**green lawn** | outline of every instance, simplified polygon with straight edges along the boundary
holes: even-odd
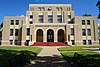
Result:
[[[58,49],[67,61],[70,61],[72,57],[73,59],[74,55],[75,52],[74,51],[78,52],[76,53],[83,55],[81,56],[85,56],[85,57],[90,59],[91,61],[92,59],[91,64],[93,64],[88,66],[91,67],[99,67],[100,65],[100,53],[99,53],[92,51],[89,50],[88,52],[87,50],[83,48],[100,48],[100,46],[66,46],[68,47],[64,47],[58,48]]]
[[[33,46],[27,47],[13,46],[0,46],[0,67],[9,67],[8,58],[13,57],[19,54],[24,53],[26,58],[27,56],[29,61],[30,59],[30,61],[34,59],[38,53],[42,50],[42,48],[36,47],[31,47]]]

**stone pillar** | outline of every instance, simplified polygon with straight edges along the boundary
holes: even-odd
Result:
[[[54,34],[54,42],[58,42],[57,39],[57,34]]]
[[[47,33],[44,32],[43,37],[43,42],[47,42]]]

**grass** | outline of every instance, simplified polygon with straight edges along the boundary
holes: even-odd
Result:
[[[100,65],[100,53],[99,53],[92,51],[85,51],[87,50],[82,48],[100,48],[100,46],[67,46],[69,47],[64,47],[58,48],[58,49],[67,61],[71,61],[69,60],[74,57],[74,53],[75,53],[74,51],[78,52],[77,53],[83,55],[81,56],[85,56],[85,57],[90,59],[91,61],[92,59],[91,64],[93,64],[87,67],[99,67]]]
[[[28,60],[30,60],[30,61],[34,59],[38,53],[42,50],[42,48],[36,47],[31,47],[33,46],[29,47],[25,47],[15,46],[0,46],[0,67],[9,67],[9,65],[8,58],[13,57],[21,53],[24,53],[27,58],[28,56]]]

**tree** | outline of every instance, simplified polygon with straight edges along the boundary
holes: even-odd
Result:
[[[100,0],[99,0],[96,5],[98,8],[99,14],[98,15],[99,20],[100,18]]]

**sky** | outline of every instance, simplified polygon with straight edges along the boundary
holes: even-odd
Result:
[[[0,23],[2,23],[4,16],[17,16],[26,15],[26,11],[28,11],[29,5],[30,4],[72,4],[72,8],[74,12],[75,10],[75,16],[82,16],[84,14],[91,14],[92,16],[96,16],[97,18],[98,12],[98,7],[97,9],[96,4],[98,0],[0,0]]]

